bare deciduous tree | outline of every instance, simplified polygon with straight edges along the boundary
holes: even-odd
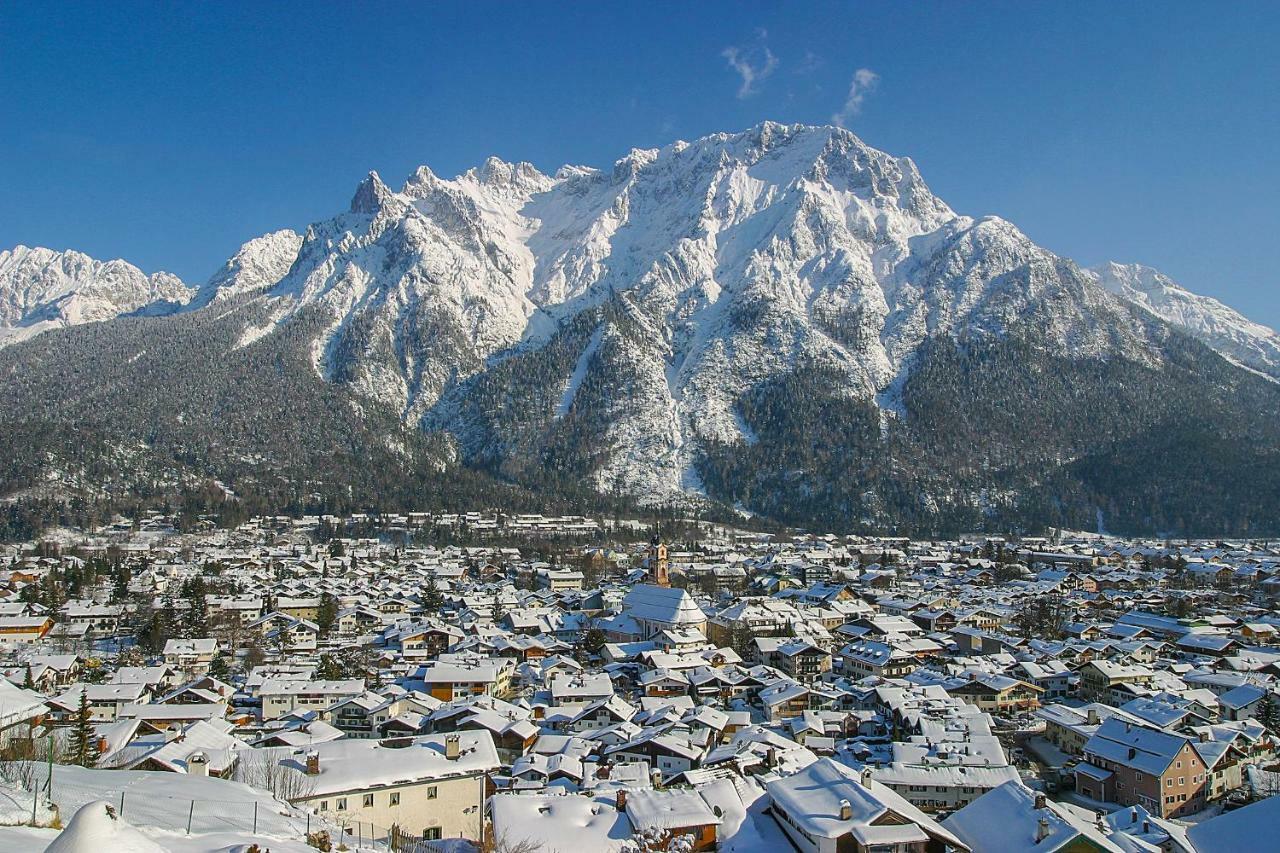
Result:
[[[316,788],[316,778],[295,767],[281,761],[284,756],[281,750],[265,749],[240,751],[234,776],[235,780],[269,792],[278,798],[292,803],[310,796]]]

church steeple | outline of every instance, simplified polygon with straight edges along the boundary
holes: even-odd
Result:
[[[652,584],[662,587],[670,587],[668,556],[667,546],[661,542],[660,531],[656,530],[651,540],[647,559],[648,565],[648,579]]]

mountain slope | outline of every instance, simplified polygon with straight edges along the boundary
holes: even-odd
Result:
[[[176,277],[163,271],[149,276],[123,260],[99,261],[75,251],[61,252],[21,246],[0,252],[0,346],[29,338],[49,329],[103,321],[141,310],[170,311],[187,302],[193,293]]]
[[[1252,321],[1215,299],[1191,293],[1155,269],[1137,264],[1105,263],[1089,270],[1106,289],[1169,323],[1185,330],[1228,359],[1280,381],[1280,333]]]
[[[273,285],[286,275],[297,257],[303,238],[292,230],[284,229],[260,236],[245,243],[200,289],[187,308],[191,310],[241,295],[255,293]]]
[[[14,467],[5,484],[29,488],[52,472],[86,486],[103,477],[127,490],[129,466],[163,469],[166,483],[213,474],[232,486],[265,477],[386,498],[388,471],[412,471],[410,495],[443,472],[472,471],[589,507],[611,499],[735,506],[798,524],[893,526],[922,531],[1105,524],[1115,529],[1232,532],[1278,524],[1280,427],[1262,414],[1280,409],[1280,388],[1218,356],[1248,364],[1184,313],[1167,317],[1112,281],[1038,247],[1008,221],[960,216],[930,192],[912,161],[875,150],[844,129],[768,124],[629,154],[608,170],[566,166],[552,175],[493,159],[450,180],[421,167],[396,191],[371,172],[345,211],[298,234],[282,231],[248,242],[179,314],[65,330],[0,352],[0,411],[8,412]],[[93,439],[54,455],[34,451],[31,436],[82,429]],[[50,387],[86,388],[83,399],[50,399]],[[80,368],[53,357],[54,347],[72,352]]]

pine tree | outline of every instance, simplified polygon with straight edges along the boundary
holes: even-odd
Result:
[[[1268,690],[1265,694],[1258,711],[1256,720],[1273,731],[1280,731],[1280,702],[1273,691]]]
[[[337,598],[325,591],[322,595],[317,612],[316,622],[321,636],[327,637],[336,621],[338,614]]]
[[[230,677],[230,670],[229,665],[225,656],[218,653],[211,662],[207,671],[209,676],[224,681]]]
[[[28,664],[24,677],[23,688],[31,690],[35,689],[35,685],[32,672],[32,667]]]
[[[91,768],[95,766],[98,758],[93,728],[91,718],[91,710],[87,696],[87,688],[81,690],[80,702],[72,733],[72,762],[82,767]]]
[[[437,586],[437,576],[434,568],[429,568],[423,581],[422,604],[427,613],[437,613],[443,607],[444,599]]]

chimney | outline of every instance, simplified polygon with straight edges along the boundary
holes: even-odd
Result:
[[[1095,708],[1089,708],[1087,711],[1087,723],[1090,725],[1098,725],[1100,721],[1098,713]]]
[[[198,751],[187,757],[187,775],[208,777],[208,758],[205,753]]]
[[[619,789],[616,793],[616,810],[620,813],[625,812],[627,801],[627,791],[624,789]]]
[[[839,819],[846,822],[852,818],[852,810],[851,803],[846,799],[842,799],[839,804]]]
[[[861,774],[861,782],[864,787],[871,781],[872,775],[872,771],[870,767],[864,767]]]
[[[1130,747],[1127,752],[1127,757],[1130,761],[1136,757],[1136,752],[1137,752],[1136,748]]]
[[[1047,818],[1043,817],[1038,819],[1034,842],[1038,844],[1050,836],[1050,824]]]
[[[306,755],[306,774],[312,776],[320,774],[320,757],[318,752],[314,751],[309,751]]]
[[[1042,793],[1036,793],[1034,799],[1034,810],[1040,810],[1046,808],[1046,796]]]
[[[1143,828],[1142,831],[1144,835],[1150,834],[1151,829],[1151,825],[1149,820],[1144,819],[1142,824]]]
[[[1132,807],[1130,811],[1130,823],[1136,823],[1138,816],[1138,812],[1136,807]]]
[[[100,755],[105,753],[110,749],[107,739],[103,737],[99,737],[97,740],[96,747],[97,751]]]
[[[454,734],[445,737],[445,756],[447,760],[454,761],[458,760],[460,756],[460,740],[458,735]]]

